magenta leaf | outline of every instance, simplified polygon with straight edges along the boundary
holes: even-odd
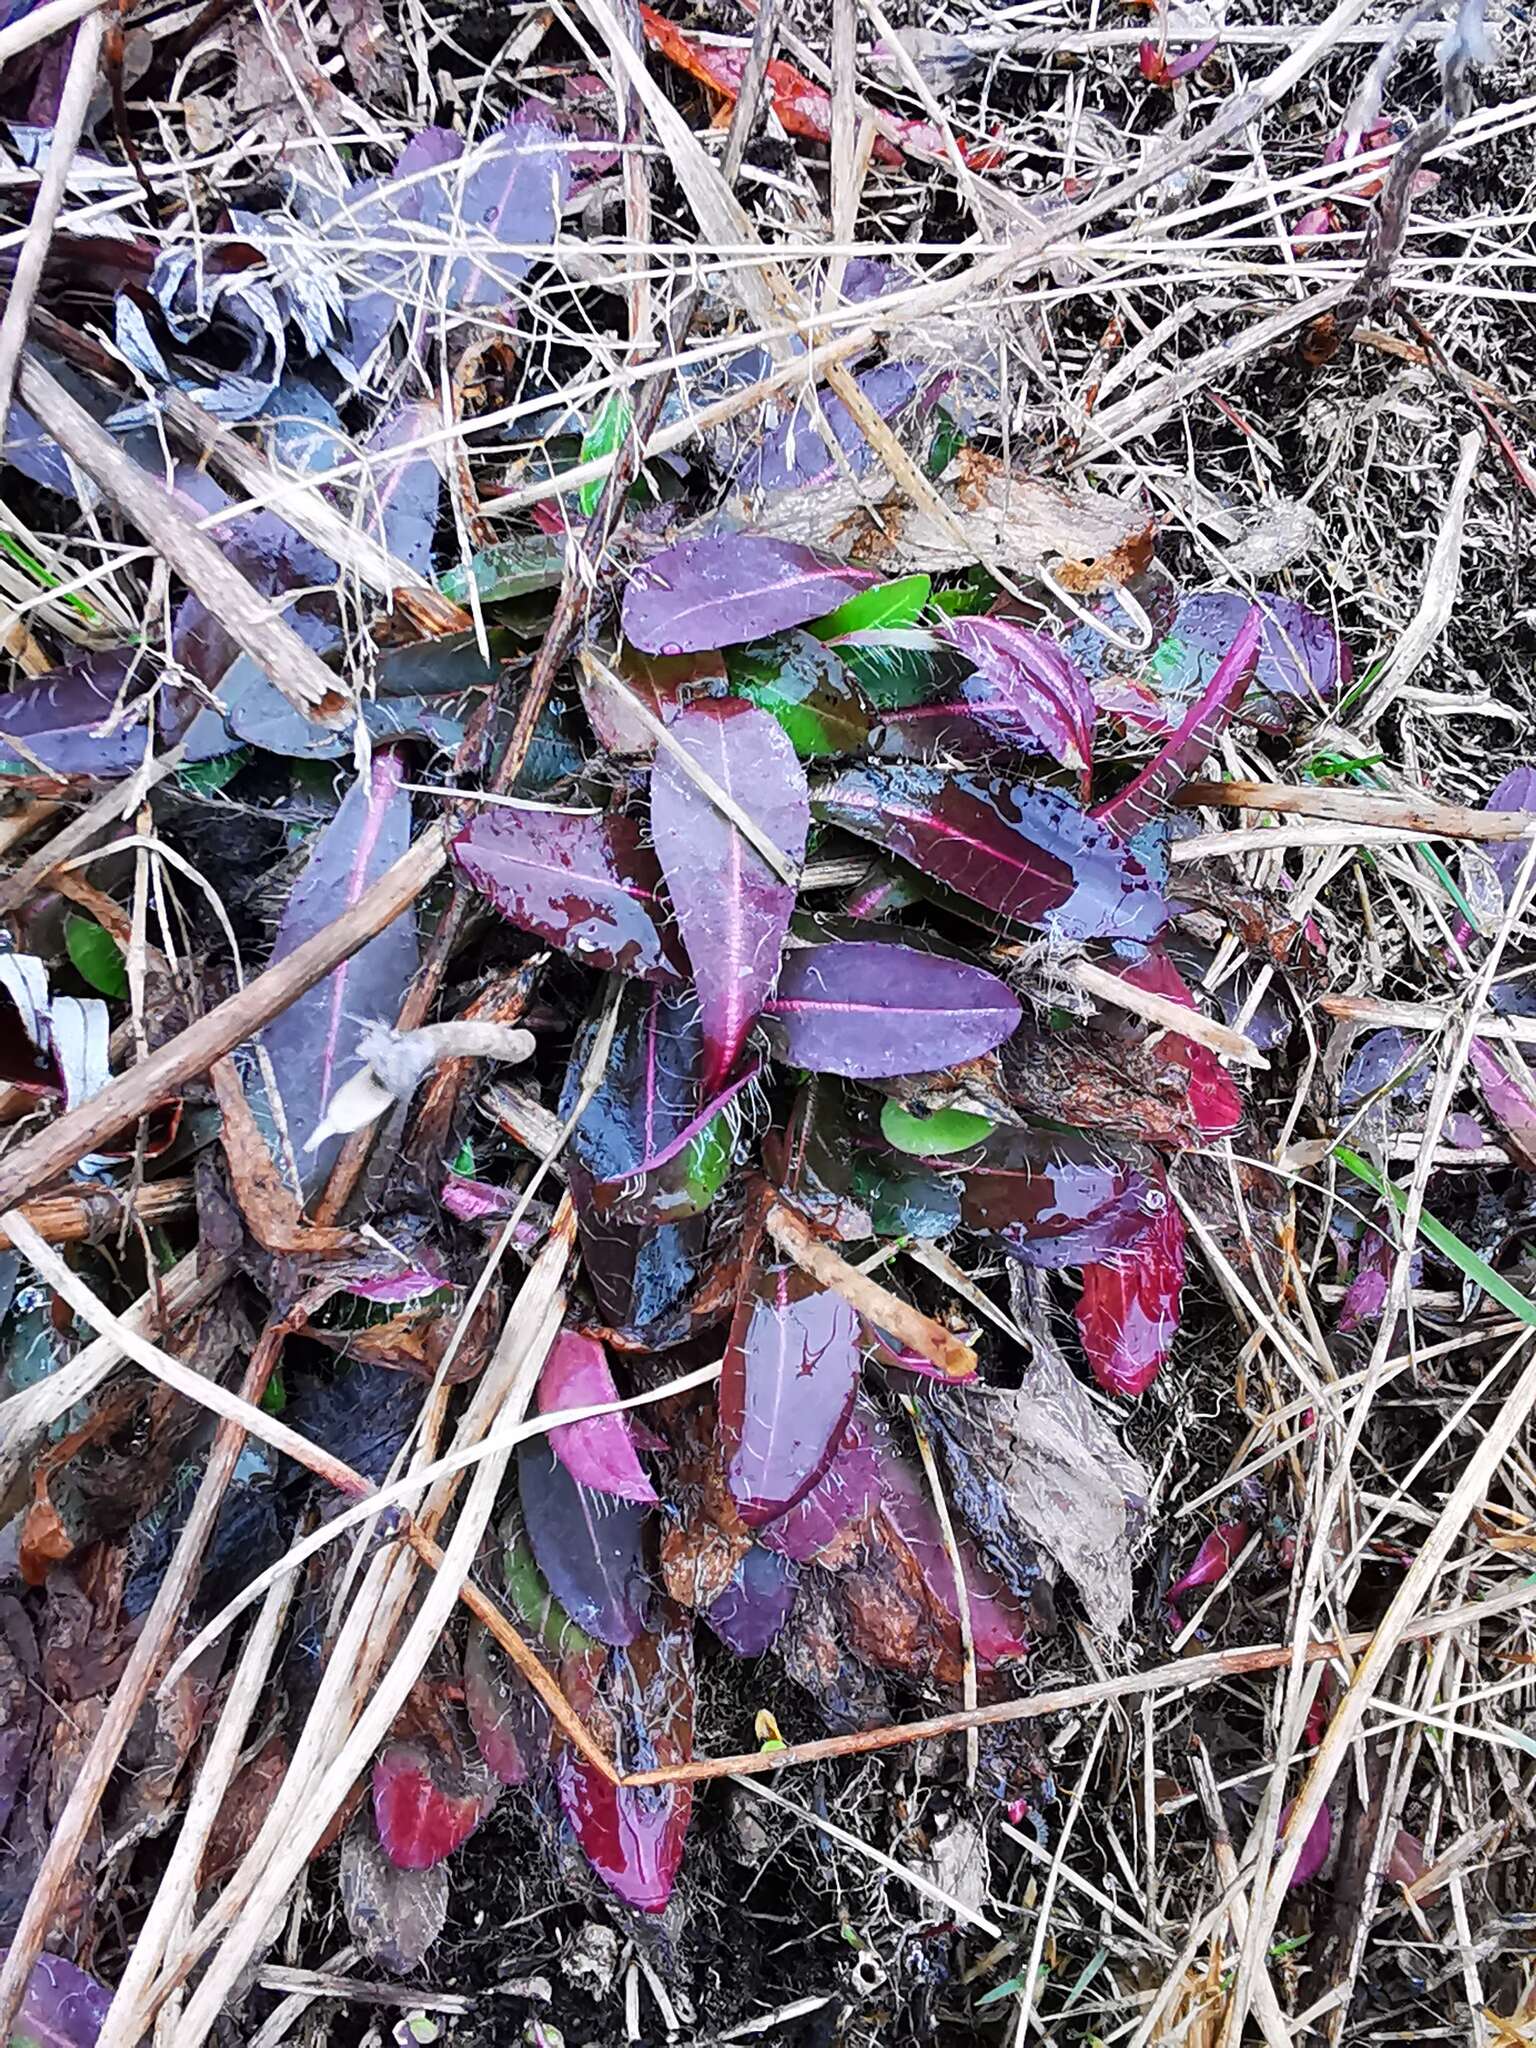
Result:
[[[1065,651],[1046,634],[993,617],[962,617],[947,621],[939,635],[975,665],[975,674],[961,684],[957,698],[996,739],[1015,751],[1027,754],[1045,753],[1069,769],[1086,769],[1092,762],[1096,704],[1086,679]]]
[[[1062,938],[1078,940],[1096,937],[1150,941],[1167,921],[1162,896],[1142,861],[1112,830],[1051,788],[980,775],[950,775],[925,766],[872,764],[846,770],[815,795],[818,815],[906,859],[921,872],[1004,919],[1044,927]]]
[[[1311,1882],[1320,1874],[1332,1847],[1333,1825],[1331,1812],[1326,1803],[1320,1810],[1309,1831],[1296,1862],[1289,1884],[1290,1890]],[[1281,1831],[1284,1835],[1288,1830],[1295,1805],[1294,1801],[1288,1803],[1281,1816]]]
[[[960,1609],[952,1558],[924,1473],[887,1446],[880,1455],[882,1512],[901,1537],[934,1603],[957,1621]],[[976,1661],[985,1670],[1026,1655],[1028,1646],[1023,1609],[999,1578],[984,1564],[967,1536],[956,1528],[956,1548],[962,1568]]]
[[[698,989],[704,1040],[703,1089],[710,1095],[727,1083],[746,1038],[777,978],[782,947],[795,904],[795,893],[687,774],[670,750],[659,750],[651,775],[651,829]],[[671,726],[672,736],[797,871],[803,859],[810,818],[806,778],[790,741],[775,718],[738,698],[703,701],[683,711]]]
[[[645,652],[671,656],[745,643],[818,619],[878,580],[874,575],[834,561],[799,543],[743,534],[718,534],[676,543],[637,568],[623,598],[621,617],[625,638]]]
[[[824,1474],[792,1509],[756,1531],[759,1544],[799,1563],[810,1563],[850,1525],[866,1515],[880,1496],[879,1431],[872,1414],[856,1407],[841,1444]]]
[[[474,1831],[494,1803],[496,1788],[471,1772],[456,1772],[438,1753],[418,1743],[393,1742],[375,1760],[372,1777],[373,1808],[379,1839],[389,1860],[400,1870],[428,1870],[445,1859]]]
[[[482,810],[453,840],[453,856],[470,881],[513,923],[591,966],[661,982],[675,979],[681,962],[659,898],[661,872],[636,820],[620,814],[591,815],[499,808]]]
[[[781,1631],[797,1596],[798,1569],[787,1557],[755,1544],[739,1562],[729,1585],[704,1612],[704,1620],[724,1644],[738,1657],[755,1657],[765,1653]]]
[[[1010,1256],[1036,1269],[1055,1270],[1100,1259],[1109,1251],[1132,1242],[1143,1229],[1150,1183],[1147,1174],[1077,1133],[1001,1127],[983,1145],[981,1159],[962,1179],[961,1219],[966,1228],[993,1233]]]
[[[629,1415],[613,1414],[555,1426],[549,1432],[549,1442],[558,1459],[579,1485],[632,1502],[654,1505],[659,1498],[637,1455]],[[539,1380],[538,1407],[541,1414],[617,1401],[619,1397],[602,1344],[571,1330],[562,1330],[552,1345]]]
[[[554,1595],[577,1626],[606,1644],[621,1646],[631,1643],[643,1630],[647,1593],[642,1551],[647,1511],[641,1504],[581,1487],[544,1441],[532,1438],[518,1447],[518,1484],[527,1534],[539,1568]]]
[[[1094,809],[1093,817],[1128,836],[1162,813],[1175,793],[1209,755],[1252,680],[1258,661],[1263,618],[1257,606],[1250,607],[1211,679],[1189,707],[1176,730],[1126,788]]]
[[[34,1962],[9,2039],[10,2048],[94,2048],[112,2001],[112,1992],[63,1957],[44,1953]],[[0,1951],[0,1964],[4,1963],[9,1950]]]
[[[1189,1570],[1168,1590],[1166,1597],[1170,1611],[1170,1618],[1176,1627],[1182,1625],[1175,1602],[1186,1594],[1208,1585],[1219,1585],[1225,1578],[1247,1541],[1250,1533],[1248,1523],[1235,1521],[1220,1525],[1205,1538]]]
[[[1018,1001],[1005,984],[983,969],[935,955],[877,941],[854,941],[792,951],[786,955],[776,995],[765,1005],[764,1018],[778,1056],[791,1064],[852,1079],[873,1079],[940,1070],[988,1052],[1013,1034],[1021,1015]]]
[[[1243,1102],[1235,1083],[1213,1051],[1191,1039],[1172,1032],[1164,1034],[1152,1049],[1152,1057],[1159,1065],[1182,1071],[1187,1077],[1187,1098],[1190,1114],[1202,1137],[1213,1140],[1233,1133],[1242,1120]],[[1137,989],[1162,996],[1195,1011],[1197,1002],[1174,963],[1161,949],[1155,949],[1134,965],[1114,964],[1113,971]]]
[[[1536,1099],[1507,1063],[1485,1040],[1474,1038],[1471,1043],[1470,1058],[1488,1108],[1505,1132],[1511,1150],[1527,1168],[1536,1170]]]
[[[500,1784],[514,1786],[528,1783],[547,1736],[543,1710],[487,1629],[472,1622],[462,1662],[465,1708],[482,1762]]]
[[[418,962],[414,912],[408,910],[317,986],[302,995],[265,1028],[262,1036],[280,1088],[286,1124],[307,1190],[326,1176],[343,1140],[335,1135],[311,1153],[305,1149],[337,1087],[355,1072],[358,1041],[365,1024],[379,1019],[393,1024]],[[351,906],[409,849],[411,826],[411,800],[400,755],[387,748],[375,754],[368,774],[354,783],[330,823],[317,836],[306,867],[292,891],[279,925],[271,961],[278,963]]]
[[[756,1527],[783,1515],[808,1494],[829,1467],[844,1436],[861,1371],[860,1323],[855,1311],[837,1295],[819,1288],[792,1266],[758,1268],[736,1308],[722,1369],[718,1415],[729,1490],[748,1526]]]
[[[592,1868],[625,1904],[642,1912],[664,1911],[681,1864],[692,1803],[692,1787],[684,1783],[640,1788],[616,1786],[601,1776],[569,1746],[562,1744],[556,1754],[556,1780],[562,1810]],[[662,1628],[639,1637],[610,1659],[606,1701],[616,1727],[619,1767],[630,1772],[684,1762],[691,1759],[695,1696],[691,1627],[679,1610],[664,1602]]]
[[[1185,1266],[1185,1228],[1181,1212],[1166,1191],[1164,1206],[1147,1217],[1135,1238],[1083,1267],[1081,1292],[1074,1311],[1081,1339],[1097,1383],[1109,1393],[1137,1396],[1151,1384],[1167,1357],[1179,1325]]]

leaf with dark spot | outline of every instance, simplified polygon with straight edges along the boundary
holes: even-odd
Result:
[[[791,951],[785,958],[776,995],[765,1005],[764,1018],[777,1054],[791,1064],[852,1079],[876,1079],[942,1069],[990,1051],[1013,1033],[1021,1016],[1018,1002],[1007,986],[985,970],[935,955],[877,941],[856,941]]]
[[[601,1776],[569,1746],[562,1744],[556,1755],[556,1780],[563,1812],[593,1869],[628,1907],[654,1914],[665,1910],[681,1863],[692,1804],[692,1786],[673,1784],[643,1788],[617,1787]],[[691,1760],[695,1701],[691,1621],[669,1603],[663,1602],[656,1632],[639,1636],[611,1657],[604,1695],[617,1734],[617,1762],[632,1772]]]
[[[446,1867],[441,1863],[422,1869],[401,1869],[389,1860],[378,1838],[370,1808],[365,1807],[354,1819],[343,1838],[339,1874],[342,1901],[351,1937],[365,1959],[403,1977],[418,1969],[446,1923],[449,1891]]]
[[[622,618],[625,637],[642,651],[672,656],[747,642],[818,619],[879,579],[794,542],[741,534],[719,534],[676,543],[637,568],[623,598]]]
[[[471,251],[450,262],[442,294],[449,309],[461,312],[501,306],[532,267],[532,250],[552,243],[570,183],[569,161],[558,132],[535,112],[524,108],[462,158],[463,182],[455,194],[455,242]]]
[[[1122,839],[1054,789],[984,776],[947,775],[932,767],[869,765],[847,769],[814,796],[817,814],[907,860],[923,874],[1009,921],[1041,926],[1064,939],[1112,938],[1151,941],[1167,920],[1162,896],[1143,862]]]
[[[778,975],[781,952],[796,896],[667,749],[659,751],[651,775],[651,828],[698,990],[704,1042],[704,1093],[713,1094],[728,1081],[752,1026]],[[810,813],[805,777],[788,738],[773,718],[738,698],[703,701],[682,712],[671,728],[673,739],[797,871],[804,856]]]
[[[540,1570],[574,1624],[607,1644],[630,1644],[643,1629],[647,1592],[642,1551],[647,1512],[642,1505],[581,1487],[543,1440],[530,1439],[518,1447],[518,1485],[528,1537]]]
[[[792,1266],[770,1266],[756,1270],[733,1318],[720,1381],[719,1423],[729,1488],[746,1523],[754,1528],[785,1514],[811,1490],[833,1461],[851,1412],[862,1363],[859,1317],[841,1297],[822,1289]]]
[[[487,1768],[502,1785],[517,1786],[528,1782],[547,1742],[547,1718],[543,1708],[485,1627],[472,1621],[465,1649],[463,1667],[465,1706],[478,1751]]]
[[[594,815],[486,807],[452,841],[453,858],[469,879],[510,921],[588,965],[657,981],[674,980],[682,964],[659,897],[661,871],[635,820],[616,812]]]

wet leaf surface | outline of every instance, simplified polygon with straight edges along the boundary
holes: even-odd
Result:
[[[623,1413],[559,1425],[549,1430],[549,1445],[577,1485],[637,1503],[654,1504],[658,1496],[637,1455],[631,1418]],[[548,1415],[564,1409],[594,1406],[617,1401],[618,1393],[602,1344],[566,1329],[558,1335],[545,1363],[538,1387],[538,1412]]]
[[[484,810],[453,839],[453,858],[472,883],[513,923],[594,968],[609,969],[659,982],[675,979],[682,962],[660,898],[661,871],[635,820],[621,814],[582,815],[545,811],[510,811]]]
[[[873,1079],[938,1069],[992,1050],[1013,1032],[1021,1015],[1017,1001],[1007,986],[985,970],[904,947],[856,941],[789,952],[784,962],[777,992],[764,1009],[769,1035],[781,1059],[813,1071],[858,1079]]]
[[[744,643],[818,619],[878,579],[836,562],[801,544],[758,537],[721,535],[679,543],[655,555],[635,572],[623,598],[622,615],[625,638],[647,653],[673,656]]]
[[[778,978],[780,957],[796,894],[667,749],[659,752],[651,776],[651,831],[698,991],[704,1042],[702,1087],[712,1095],[728,1081],[757,1016]],[[797,873],[803,859],[811,812],[805,778],[787,736],[773,718],[738,698],[705,701],[682,712],[670,728],[675,741]]]
[[[518,1487],[527,1532],[538,1566],[552,1591],[576,1625],[602,1642],[622,1646],[633,1641],[643,1628],[648,1595],[643,1553],[647,1513],[643,1504],[594,1491],[579,1484],[544,1441],[532,1438],[517,1449]]]
[[[926,875],[1006,920],[1042,927],[1065,939],[1106,937],[1150,941],[1167,919],[1160,892],[1141,859],[1116,835],[1054,790],[982,776],[947,775],[932,768],[868,766],[850,769],[815,793],[818,815],[902,857]]]
[[[793,1267],[771,1265],[757,1270],[732,1322],[720,1383],[719,1417],[729,1488],[748,1526],[756,1528],[785,1514],[807,1495],[831,1465],[851,1413],[862,1363],[858,1316],[840,1297],[821,1290]]]

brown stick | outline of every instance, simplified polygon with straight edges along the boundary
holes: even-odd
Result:
[[[1205,1654],[1152,1667],[1146,1670],[926,1719],[725,1758],[700,1758],[687,1763],[626,1774],[619,1781],[626,1787],[700,1781],[739,1774],[757,1775],[784,1767],[948,1737],[974,1727],[991,1726],[1094,1706],[1105,1701],[1212,1683],[1221,1679],[1277,1669],[1291,1661],[1293,1645],[1276,1644]],[[1481,1601],[1413,1621],[1401,1633],[1401,1642],[1420,1641],[1536,1604],[1536,1584],[1526,1583]],[[1373,1631],[1356,1631],[1346,1636],[1307,1644],[1300,1654],[1306,1664],[1359,1653],[1373,1641]]]
[[[775,1244],[804,1272],[848,1301],[859,1313],[934,1364],[949,1378],[964,1379],[976,1372],[976,1353],[945,1327],[849,1264],[829,1245],[816,1238],[799,1214],[780,1201],[769,1208],[766,1227]]]
[[[1180,808],[1227,807],[1248,810],[1263,810],[1420,832],[1427,837],[1448,837],[1498,843],[1522,840],[1536,831],[1536,813],[1483,811],[1411,797],[1374,796],[1359,792],[1246,781],[1187,783],[1173,800]]]
[[[24,1206],[23,1217],[46,1243],[58,1244],[101,1240],[120,1225],[126,1206],[140,1223],[155,1223],[195,1209],[194,1183],[189,1177],[148,1184],[140,1188],[128,1205],[116,1190],[98,1190],[48,1197]],[[0,1226],[0,1252],[14,1249],[10,1234]]]
[[[434,825],[344,914],[167,1043],[164,1047],[14,1150],[0,1164],[0,1211],[25,1201],[194,1078],[255,1033],[357,951],[411,905],[446,863],[441,829]]]
[[[182,763],[183,749],[179,746],[151,760],[127,782],[112,784],[21,865],[14,874],[0,883],[0,916],[9,915],[30,900],[56,866],[85,849],[93,840],[122,821],[147,793]]]
[[[23,354],[17,382],[18,395],[54,439],[124,513],[296,709],[319,725],[338,726],[352,708],[336,677],[203,531],[179,508],[172,496],[135,462],[31,354]]]

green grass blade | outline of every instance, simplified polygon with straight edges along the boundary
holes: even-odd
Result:
[[[1509,1313],[1530,1326],[1536,1327],[1536,1303],[1526,1297],[1434,1216],[1426,1212],[1419,1218],[1419,1231],[1423,1238]],[[1406,1207],[1406,1196],[1363,1158],[1345,1146],[1337,1146],[1333,1155],[1349,1172],[1403,1212]]]

